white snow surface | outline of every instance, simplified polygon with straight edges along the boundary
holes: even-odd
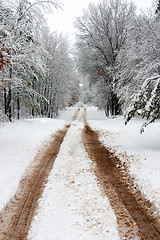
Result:
[[[2,209],[14,194],[18,188],[19,182],[24,173],[26,168],[33,160],[37,152],[41,147],[44,143],[44,142],[48,140],[50,135],[56,131],[57,129],[61,128],[65,125],[65,121],[61,120],[45,119],[38,118],[40,119],[32,119],[16,121],[12,123],[1,123],[0,126],[0,210]]]
[[[0,211],[4,207],[14,194],[18,188],[19,182],[25,171],[28,165],[33,161],[36,154],[40,149],[46,141],[48,141],[50,136],[59,129],[62,129],[68,120],[71,120],[71,117],[74,113],[77,108],[68,108],[68,110],[61,111],[61,119],[50,119],[46,118],[28,119],[12,122],[14,123],[0,123]]]
[[[100,139],[104,144],[105,146],[110,147],[121,160],[127,163],[130,173],[135,179],[135,184],[141,191],[145,197],[155,204],[156,210],[156,214],[160,215],[160,119],[151,124],[147,126],[143,134],[140,134],[140,129],[145,120],[143,120],[139,117],[135,118],[126,125],[124,123],[124,117],[119,117],[111,119],[105,117],[104,111],[96,111],[96,107],[91,107],[87,109],[87,118],[89,123],[92,128],[99,131],[101,136]]]
[[[66,136],[52,170],[50,174],[49,179],[40,202],[40,206],[33,222],[29,235],[29,239],[34,240],[83,240],[102,240],[104,239],[115,240],[119,239],[116,218],[106,197],[102,195],[96,183],[95,177],[93,173],[93,166],[81,142],[81,134],[83,126],[82,119],[80,110],[77,120],[73,122]],[[127,162],[131,174],[135,179],[135,183],[145,196],[155,204],[158,213],[160,214],[160,119],[148,126],[143,134],[138,133],[143,122],[140,118],[135,118],[125,127],[123,117],[119,117],[112,119],[106,118],[103,111],[99,111],[94,107],[87,107],[87,118],[91,127],[100,131],[100,139],[107,147],[111,147],[115,153],[123,161]],[[18,186],[20,180],[25,171],[26,167],[33,161],[37,152],[43,145],[45,141],[49,141],[49,136],[58,130],[63,128],[66,123],[71,120],[74,113],[77,108],[68,108],[68,110],[62,111],[58,119],[50,119],[44,118],[22,120],[11,123],[0,123],[0,211],[14,194]]]
[[[87,240],[104,240],[108,239],[112,240],[116,240],[120,239],[118,234],[116,218],[108,200],[102,193],[97,184],[96,178],[93,172],[93,165],[86,152],[81,141],[81,136],[83,127],[83,123],[74,120],[61,146],[61,148],[51,172],[42,197],[40,201],[39,210],[32,223],[31,229],[28,238],[34,240]]]

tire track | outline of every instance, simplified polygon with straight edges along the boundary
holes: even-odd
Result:
[[[100,143],[98,133],[92,130],[87,123],[86,118],[86,110],[84,107],[81,118],[84,120],[83,140],[85,148],[93,162],[96,163],[95,172],[98,182],[98,184],[102,190],[107,196],[114,211],[117,218],[121,239],[126,239],[137,240],[141,239],[148,240],[160,240],[160,232],[159,223],[155,224],[152,218],[146,213],[146,209],[137,200],[135,194],[133,194],[129,188],[133,184],[128,182],[124,179],[124,175],[120,166],[120,160],[112,154],[109,149],[107,149]],[[52,168],[62,143],[70,125],[66,125],[64,129],[57,132],[57,134],[52,136],[52,139],[43,151],[39,152],[36,158],[32,164],[27,170],[26,174],[22,179],[18,191],[12,199],[3,210],[0,214],[0,240],[22,240],[27,238],[28,232],[34,215],[38,207],[38,200],[42,195],[47,178]],[[77,119],[81,108],[78,108],[72,118],[72,122]],[[139,199],[143,198],[139,192],[138,194]],[[147,204],[144,199],[142,202]]]
[[[29,232],[28,239],[33,240],[45,239],[52,240],[50,239],[69,240],[107,240],[118,240],[119,236],[116,219],[112,209],[107,198],[102,194],[101,189],[97,185],[97,181],[93,169],[95,167],[92,163],[92,161],[88,156],[84,148],[82,140],[82,133],[84,126],[83,121],[74,121],[71,125],[63,142],[59,153],[57,157],[45,187],[43,195],[40,201],[39,208],[36,216],[33,221]],[[81,120],[82,110],[80,116],[77,118]]]
[[[72,121],[75,121],[78,117],[80,110],[80,106],[75,112],[72,118]]]
[[[129,188],[132,184],[129,184],[124,178],[124,174],[121,168],[117,167],[120,162],[118,158],[113,155],[110,150],[105,148],[98,139],[99,139],[98,133],[92,130],[84,119],[85,123],[85,127],[83,131],[83,139],[85,148],[88,153],[90,157],[96,164],[95,173],[97,177],[98,183],[101,187],[104,192],[107,196],[116,215],[119,228],[119,232],[122,239],[132,239],[139,240],[137,239],[152,240],[160,240],[160,229],[158,224],[154,224],[153,219],[146,213],[146,209],[142,205],[137,202],[136,198]],[[139,199],[143,198],[139,191]],[[147,203],[144,199],[142,202],[147,205]]]
[[[29,231],[33,216],[34,216],[36,211],[38,207],[38,200],[42,195],[47,179],[52,168],[55,160],[59,152],[60,147],[69,128],[70,124],[65,126],[63,130],[60,130],[55,134],[51,136],[51,141],[39,152],[31,165],[27,168],[25,176],[21,180],[17,191],[11,200],[2,211],[0,214],[0,240],[19,240],[26,239]],[[80,108],[78,108],[75,112],[72,118],[72,121],[76,120],[79,114]]]
[[[35,213],[38,206],[38,200],[42,195],[47,178],[53,166],[55,160],[59,151],[59,149],[64,138],[70,125],[66,125],[64,129],[57,131],[57,133],[51,137],[51,141],[45,146],[45,149],[41,150],[36,157],[31,165],[27,168],[25,176],[21,179],[19,187],[15,195],[2,211],[0,214],[0,240],[19,240],[26,239],[30,226],[33,217]]]

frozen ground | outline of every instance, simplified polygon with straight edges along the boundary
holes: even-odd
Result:
[[[119,234],[118,234],[116,218],[107,198],[103,196],[97,184],[96,178],[93,172],[92,162],[89,158],[83,146],[81,137],[83,126],[83,124],[78,121],[72,122],[72,124],[65,138],[52,170],[42,198],[40,201],[40,206],[37,214],[33,221],[29,236],[29,239],[36,240],[42,240],[46,239],[55,240],[99,240],[104,240],[108,239],[113,240],[119,240]]]
[[[103,111],[95,111],[95,107],[91,107],[87,109],[87,118],[89,121],[90,126],[94,129],[100,130],[101,136],[100,138],[103,142],[105,146],[112,148],[115,152],[123,161],[127,162],[131,174],[135,179],[135,183],[145,196],[153,202],[155,203],[157,210],[158,214],[160,214],[160,120],[158,120],[154,123],[149,125],[145,130],[144,134],[140,134],[140,128],[144,120],[140,119],[141,118],[134,119],[125,126],[123,117],[120,117],[112,119],[106,119]]]
[[[61,120],[41,119],[32,119],[28,120],[17,121],[13,123],[6,123],[0,124],[0,211],[4,206],[14,194],[18,186],[20,180],[25,171],[26,168],[34,158],[37,152],[45,141],[48,140],[50,134],[55,132],[57,129],[61,128],[65,125],[65,121]]]
[[[4,207],[9,200],[14,194],[18,186],[20,180],[25,171],[26,168],[34,158],[37,152],[48,139],[49,141],[49,136],[57,130],[61,128],[65,125],[66,121],[71,119],[71,117],[75,110],[75,107],[68,112],[64,111],[62,112],[62,116],[59,120],[43,118],[22,120],[11,123],[0,123],[0,211]]]
[[[95,180],[91,170],[91,164],[81,144],[79,137],[83,125],[81,116],[79,115],[78,119],[69,131],[73,134],[74,138],[70,138],[69,132],[66,137],[66,141],[61,146],[62,150],[58,156],[50,176],[40,204],[40,208],[38,214],[33,223],[33,228],[30,233],[31,239],[38,240],[44,239],[52,240],[56,239],[63,240],[72,240],[113,239],[119,239],[117,229],[115,217],[110,207],[107,199],[102,196],[100,198],[100,210],[97,206],[94,200],[99,194],[95,184]],[[160,210],[160,133],[160,122],[159,120],[146,128],[144,133],[140,136],[139,130],[142,123],[142,119],[135,119],[125,127],[123,117],[112,119],[106,119],[103,111],[98,111],[93,107],[87,107],[87,118],[91,126],[95,129],[99,129],[101,134],[101,139],[105,145],[113,148],[117,155],[121,157],[122,161],[127,161],[131,173],[134,177],[138,186],[141,190],[149,199],[155,203],[158,211]],[[59,119],[33,119],[17,121],[13,123],[0,123],[0,211],[14,194],[18,186],[19,181],[24,173],[26,168],[34,158],[37,152],[49,138],[49,136],[57,130],[63,127],[67,122],[71,120],[76,108],[72,108],[60,113]],[[104,232],[97,224],[99,216],[101,216],[101,222],[104,218],[104,224],[108,232]],[[80,212],[82,206],[86,212],[86,218],[82,219]],[[94,231],[87,232],[90,222],[95,225]],[[76,193],[78,183],[82,185],[82,192]],[[90,182],[89,193],[85,187],[86,182]],[[54,221],[54,224],[48,224],[48,220]],[[106,213],[101,213],[102,208],[106,209]],[[40,230],[43,238],[37,235]],[[83,202],[79,195],[85,196]],[[58,187],[54,188],[53,183],[56,183]],[[47,227],[47,235],[43,232]],[[64,227],[59,229],[60,223]],[[79,223],[74,222],[76,217]],[[84,159],[80,162],[80,156]],[[56,197],[58,192],[60,198]],[[54,239],[53,236],[54,232],[56,233]],[[70,154],[73,158],[68,158]],[[109,221],[105,221],[110,216]]]

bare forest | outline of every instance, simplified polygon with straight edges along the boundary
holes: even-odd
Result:
[[[1,94],[0,103],[0,114],[1,120],[8,118],[10,122],[15,118],[35,116],[39,116],[54,117],[58,115],[58,111],[69,105],[76,104],[78,96],[77,77],[73,60],[70,56],[71,55],[71,51],[67,37],[64,36],[56,32],[51,33],[47,25],[44,15],[56,8],[61,7],[54,0],[48,1],[39,0],[32,3],[26,0],[21,0],[19,1],[1,1],[0,4],[0,90]]]

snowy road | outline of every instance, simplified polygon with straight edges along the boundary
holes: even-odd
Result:
[[[50,175],[44,191],[43,197],[40,202],[40,206],[37,214],[33,222],[29,235],[29,239],[35,240],[48,239],[57,240],[55,239],[68,240],[73,240],[77,239],[82,240],[88,240],[92,239],[95,240],[110,239],[118,240],[119,238],[117,227],[116,218],[107,198],[102,193],[97,184],[97,181],[94,172],[92,163],[85,150],[82,141],[82,132],[84,125],[82,122],[74,121],[67,133]]]
[[[25,239],[28,233],[27,239],[34,240],[94,240],[143,239],[152,239],[156,240],[160,239],[159,228],[159,223],[155,222],[150,215],[147,215],[146,210],[142,205],[147,203],[140,192],[134,197],[133,193],[137,194],[135,190],[132,193],[132,183],[128,177],[125,167],[121,165],[120,161],[109,152],[98,142],[99,137],[97,133],[91,130],[87,124],[85,117],[87,112],[82,108],[75,111],[71,121],[63,131],[58,131],[56,137],[54,134],[53,139],[41,153],[41,157],[35,160],[35,164],[30,165],[28,174],[23,177],[18,193],[1,213],[0,239],[11,240]],[[21,211],[24,207],[24,196],[27,195],[27,202],[33,192],[33,198],[25,211]],[[28,179],[34,176],[31,185],[36,184],[35,188],[27,185]],[[24,219],[17,226],[18,219]],[[136,204],[137,199],[141,199],[139,205]],[[58,135],[58,142],[54,141]],[[22,208],[16,207],[21,205],[22,202]],[[36,175],[34,171],[36,165]],[[32,214],[36,214],[33,219]],[[31,222],[29,234],[28,230]],[[45,165],[47,170],[44,171]],[[41,179],[41,171],[43,176]]]

